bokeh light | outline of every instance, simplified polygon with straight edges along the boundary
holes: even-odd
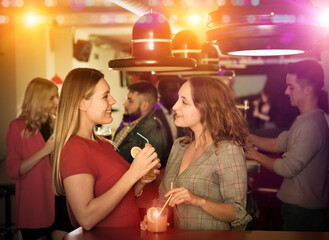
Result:
[[[178,19],[177,15],[175,14],[173,14],[169,16],[169,22],[173,24],[176,23],[177,23]]]
[[[188,23],[190,25],[194,25],[201,24],[202,22],[202,17],[198,14],[188,14],[190,15],[186,15],[186,23]]]
[[[2,15],[0,15],[0,24],[5,24],[9,23],[10,20],[8,16]]]
[[[69,4],[72,10],[77,11],[79,11],[85,8],[85,3],[84,1],[76,0],[69,0]]]
[[[122,14],[117,14],[114,19],[115,23],[126,23],[127,22],[127,18],[126,15]]]
[[[111,19],[111,17],[110,16],[106,14],[102,14],[100,17],[100,22],[103,24],[110,23]]]
[[[1,3],[2,6],[6,8],[7,8],[11,6],[11,1],[9,0],[2,0]]]
[[[174,4],[174,0],[163,0],[162,3],[164,6],[173,6]]]
[[[65,20],[64,16],[62,15],[58,15],[57,17],[56,15],[55,21],[59,24],[63,24]]]
[[[110,0],[104,0],[103,2],[104,6],[108,7],[112,5],[112,1]]]
[[[15,8],[16,7],[23,7],[24,5],[24,0],[18,0],[14,1]]]
[[[247,18],[247,22],[252,24],[256,22],[256,16],[254,15],[248,15]]]
[[[90,7],[95,6],[95,1],[93,0],[85,0],[85,6]]]
[[[324,9],[322,13],[319,14],[319,18],[318,19],[319,25],[327,28],[328,30],[329,28],[329,9]]]
[[[29,11],[25,12],[22,16],[22,22],[25,27],[31,28],[36,26],[39,22],[39,17],[35,12],[31,11]]]
[[[225,24],[227,24],[231,22],[231,17],[228,15],[223,15],[222,18],[222,22]]]
[[[254,6],[258,6],[260,4],[260,0],[251,0],[251,5]]]
[[[224,6],[226,4],[226,0],[217,0],[218,7],[219,6]]]
[[[57,6],[57,0],[44,0],[44,5],[48,7],[53,7]]]

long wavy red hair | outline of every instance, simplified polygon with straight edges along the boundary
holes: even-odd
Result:
[[[208,77],[193,77],[188,80],[191,87],[191,93],[194,104],[201,114],[201,122],[205,128],[203,132],[203,136],[207,129],[210,133],[216,148],[222,140],[228,140],[244,148],[246,144],[246,140],[248,135],[248,130],[246,121],[240,111],[236,106],[229,89],[221,80]],[[189,128],[185,130],[187,134],[187,138],[183,139],[181,143],[185,144],[189,143],[195,139],[193,131]]]

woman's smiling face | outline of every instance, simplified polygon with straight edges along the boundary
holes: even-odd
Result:
[[[195,107],[192,96],[191,87],[189,81],[188,81],[183,84],[178,93],[179,97],[173,108],[176,114],[175,118],[175,122],[176,126],[181,127],[187,127],[193,129],[196,125],[201,125],[200,118],[201,120],[201,115],[198,109]]]

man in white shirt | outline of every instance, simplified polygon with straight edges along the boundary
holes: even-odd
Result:
[[[288,131],[284,131],[276,138],[266,138],[260,137],[250,134],[249,141],[260,150],[273,153],[283,153],[282,158],[274,159],[269,157],[262,153],[258,152],[253,148],[248,149],[246,153],[247,158],[256,160],[266,168],[285,178],[276,196],[282,201],[281,212],[283,223],[283,230],[290,231],[324,231],[324,223],[326,215],[326,210],[328,206],[328,195],[329,189],[328,182],[329,134],[328,125],[324,115],[324,111],[319,108],[318,101],[318,97],[324,84],[324,73],[322,67],[318,62],[311,60],[305,60],[303,61],[289,64],[286,79],[287,88],[285,92],[290,98],[291,105],[297,107],[300,113]]]

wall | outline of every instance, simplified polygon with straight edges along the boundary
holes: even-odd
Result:
[[[123,102],[125,101],[127,92],[127,88],[120,85],[120,72],[115,70],[108,70],[108,64],[109,60],[126,57],[126,54],[120,50],[120,46],[118,46],[114,43],[106,42],[100,43],[92,42],[91,53],[88,62],[80,62],[73,58],[73,68],[80,67],[88,67],[97,69],[101,71],[105,76],[105,80],[109,83],[111,90],[111,94],[116,101],[112,108],[118,110],[112,113],[113,118],[113,122],[107,125],[114,131],[118,127],[122,119],[122,116],[124,112]],[[81,39],[88,40],[88,36],[84,32],[80,30],[75,33],[75,39]]]
[[[110,128],[116,128],[122,116],[122,104],[125,98],[126,90],[120,87],[119,71],[110,72],[107,67],[107,63],[110,59],[121,55],[122,53],[114,47],[103,47],[95,46],[89,62],[85,63],[79,62],[73,59],[73,40],[75,36],[75,32],[73,28],[51,28],[48,26],[39,26],[33,29],[26,29],[14,24],[0,24],[0,110],[1,114],[0,121],[0,184],[9,184],[15,182],[7,177],[5,164],[6,146],[6,136],[10,123],[17,115],[26,87],[30,80],[36,77],[42,77],[50,79],[56,74],[64,80],[67,73],[74,67],[93,67],[102,71],[105,75],[112,88],[112,93],[117,101],[116,108],[121,109],[121,112],[116,112],[115,121]],[[0,225],[4,224],[4,199],[0,197]],[[12,197],[11,206],[12,218],[14,222],[15,205],[14,197]]]

